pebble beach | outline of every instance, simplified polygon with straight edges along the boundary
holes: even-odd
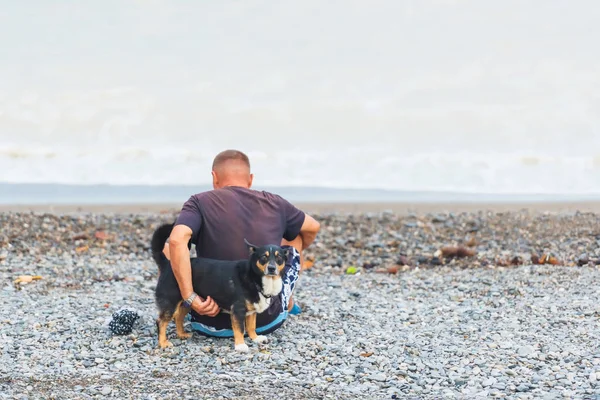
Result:
[[[195,335],[187,341],[176,340],[172,323],[167,334],[175,346],[161,351],[157,346],[153,290],[158,273],[148,250],[153,229],[175,219],[176,211],[128,212],[0,212],[0,398],[86,399],[90,398],[149,399],[186,398],[390,399],[395,398],[426,399],[455,398],[555,399],[562,398],[600,399],[600,213],[576,211],[546,212],[542,210],[478,211],[474,205],[471,212],[313,212],[323,228],[315,244],[305,252],[308,268],[302,273],[294,298],[304,312],[289,317],[264,345],[250,344],[249,354],[234,353],[231,339],[215,339]],[[113,313],[123,308],[135,309],[140,317],[130,335],[113,335],[106,327]]]

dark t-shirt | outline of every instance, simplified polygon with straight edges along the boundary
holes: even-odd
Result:
[[[224,260],[233,260],[246,259],[248,255],[248,249],[245,243],[244,239],[257,246],[272,244],[280,245],[282,238],[290,241],[296,238],[305,219],[305,214],[282,197],[268,192],[249,189],[241,187],[224,187],[191,196],[184,205],[176,223],[188,226],[192,231],[192,243],[196,244],[196,252],[199,257],[203,257]]]

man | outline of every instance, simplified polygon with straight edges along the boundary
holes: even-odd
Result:
[[[278,195],[251,189],[253,178],[248,157],[242,152],[235,150],[226,150],[216,156],[212,164],[213,190],[191,196],[183,206],[165,249],[165,254],[170,260],[183,299],[193,298],[191,315],[192,327],[195,331],[209,336],[232,337],[230,315],[220,312],[218,305],[209,297],[204,299],[194,293],[191,278],[190,256],[188,245],[190,238],[196,246],[197,256],[225,260],[247,259],[248,251],[244,239],[259,246],[279,243],[283,246],[291,246],[292,250],[284,271],[282,294],[277,298],[273,298],[270,307],[257,317],[257,334],[269,333],[280,327],[294,305],[292,298],[293,290],[303,262],[302,251],[312,244],[320,228],[320,223]]]

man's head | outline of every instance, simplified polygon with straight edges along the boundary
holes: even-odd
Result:
[[[253,175],[250,171],[250,163],[247,155],[240,151],[234,150],[225,150],[217,155],[214,160],[212,166],[213,188],[216,189],[228,186],[237,186],[249,188],[251,187],[253,179]]]

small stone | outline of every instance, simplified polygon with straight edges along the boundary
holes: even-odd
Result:
[[[467,384],[468,382],[468,378],[464,377],[466,378],[459,378],[455,379],[454,384],[457,386],[463,386]]]
[[[438,215],[433,216],[432,221],[434,223],[442,223],[446,222],[447,218],[446,216],[440,214],[436,214]]]
[[[520,347],[519,347],[518,351],[518,355],[521,357],[528,357],[532,355],[534,351],[533,347],[528,345]]]
[[[103,386],[101,390],[101,394],[106,396],[112,392],[112,388],[109,386]]]
[[[436,266],[442,265],[442,261],[441,261],[440,257],[432,257],[431,261],[430,262],[431,265]]]
[[[482,386],[486,387],[491,386],[496,383],[497,379],[492,377],[487,379],[482,382]]]
[[[474,363],[479,366],[482,367],[480,366],[484,366],[486,365],[486,361],[485,359],[480,357],[480,358],[475,359]]]
[[[520,392],[526,392],[530,390],[530,389],[529,385],[525,384],[519,384],[521,385],[517,386],[517,391]]]
[[[556,345],[551,343],[545,347],[546,352],[549,353],[555,353],[560,351],[560,348]]]
[[[398,265],[402,266],[406,265],[410,266],[411,264],[407,256],[401,255],[396,262]]]
[[[385,375],[383,374],[373,374],[368,377],[368,379],[381,382],[385,382],[387,379]]]
[[[578,266],[584,266],[588,264],[589,262],[589,257],[587,253],[583,253],[578,257],[577,262]]]

